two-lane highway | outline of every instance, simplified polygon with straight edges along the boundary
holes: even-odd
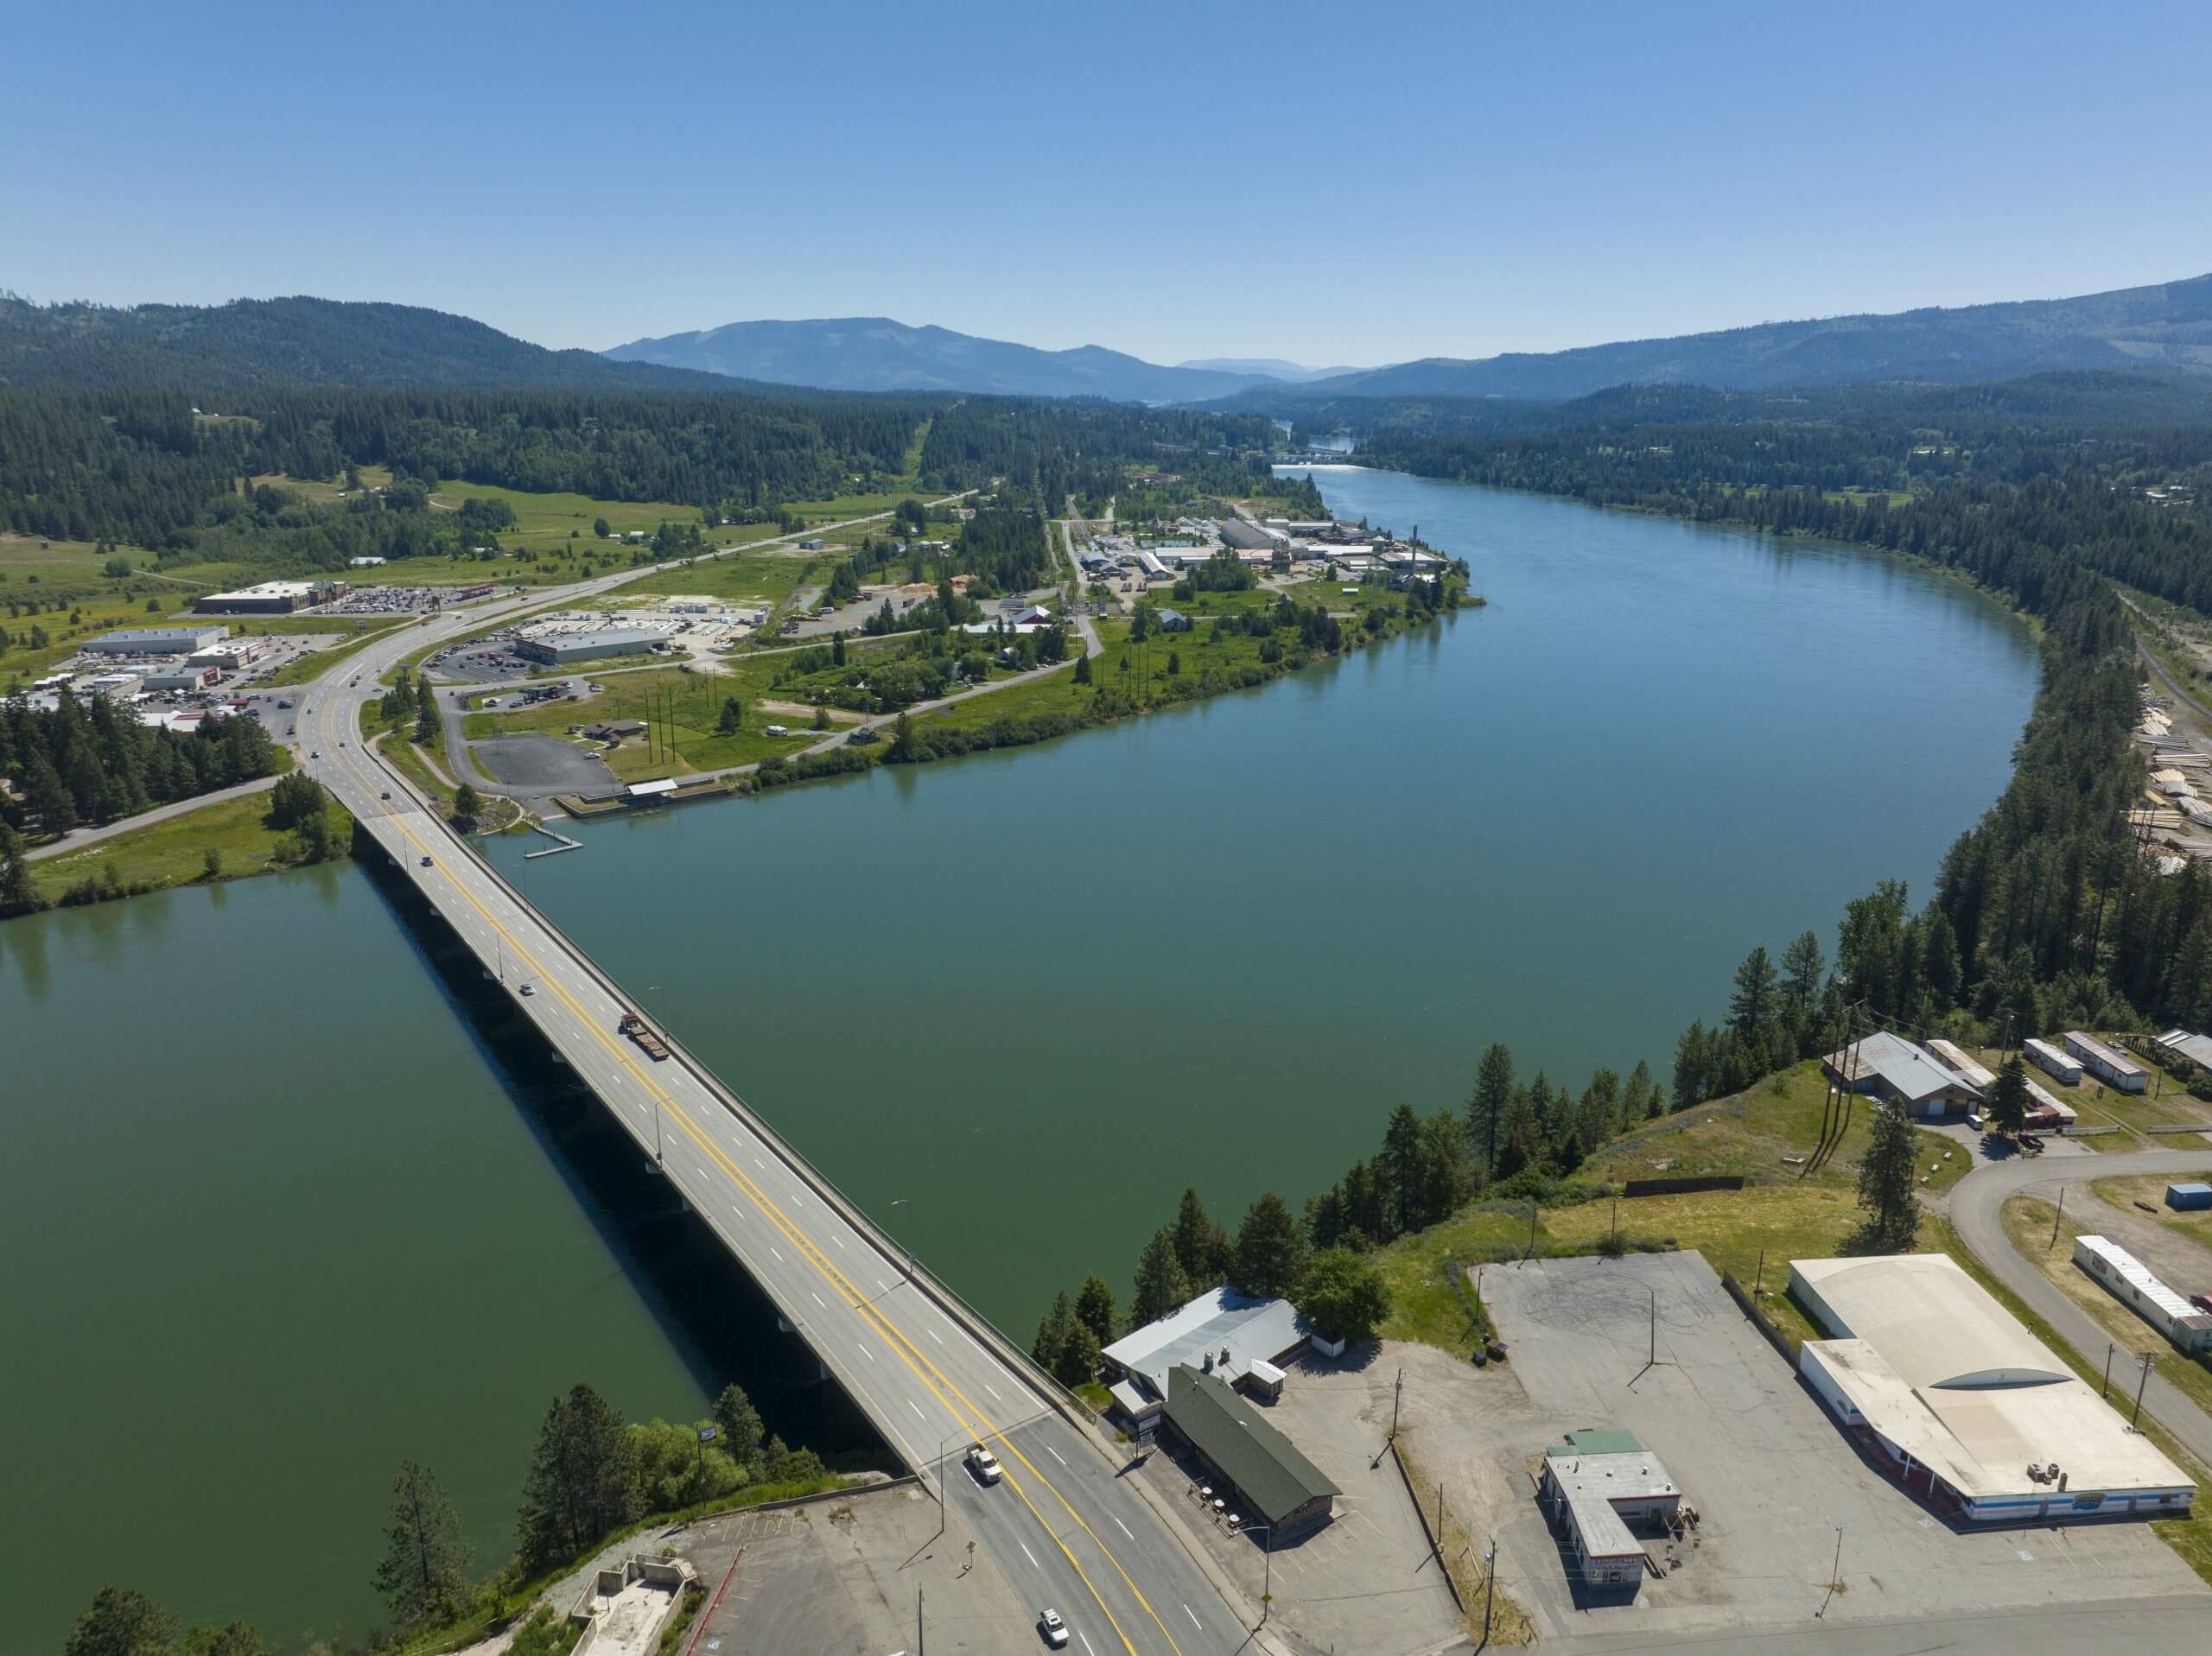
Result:
[[[1094,1430],[1060,1412],[1025,1361],[927,1279],[917,1279],[908,1259],[687,1053],[657,1062],[618,1031],[629,1004],[616,987],[359,743],[358,710],[399,656],[421,645],[423,629],[410,629],[337,669],[312,693],[302,717],[311,773],[333,792],[516,997],[516,1003],[660,1167],[685,1201],[736,1255],[909,1465],[933,1472],[1019,1599],[1061,1611],[1086,1654],[1231,1651],[1245,1642],[1247,1628],[1175,1533],[1115,1469]],[[988,1442],[1006,1470],[1001,1485],[982,1488],[959,1465],[968,1443]]]

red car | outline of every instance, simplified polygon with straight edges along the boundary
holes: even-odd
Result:
[[[2040,1152],[2044,1147],[2041,1139],[2031,1133],[2023,1132],[2017,1135],[2018,1143],[2024,1148],[2032,1152]]]
[[[2212,1315],[2212,1295],[2200,1294],[2193,1294],[2189,1297],[2191,1304],[2200,1310]]]

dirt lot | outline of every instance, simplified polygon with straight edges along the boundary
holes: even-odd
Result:
[[[1821,1604],[1841,1538],[1840,1589],[1826,1612],[1829,1622],[2206,1591],[2177,1558],[2139,1522],[1957,1533],[1865,1463],[1782,1358],[1738,1313],[1701,1256],[1678,1254],[1559,1259],[1487,1268],[1483,1292],[1513,1356],[1510,1364],[1477,1372],[1429,1348],[1387,1348],[1382,1367],[1404,1361],[1406,1441],[1424,1476],[1438,1478],[1478,1542],[1498,1536],[1500,1581],[1551,1637],[1623,1632],[1663,1634],[1806,1624]],[[1650,1549],[1675,1561],[1630,1604],[1586,1601],[1569,1584],[1561,1551],[1534,1497],[1531,1474],[1544,1448],[1586,1426],[1629,1429],[1660,1458],[1703,1521],[1691,1543]]]

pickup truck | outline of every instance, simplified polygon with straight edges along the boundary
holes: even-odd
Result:
[[[1002,1470],[992,1452],[981,1443],[971,1444],[965,1456],[966,1463],[975,1476],[982,1482],[988,1485],[998,1483],[1002,1475]]]

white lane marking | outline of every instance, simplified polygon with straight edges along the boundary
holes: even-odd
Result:
[[[1052,1448],[1051,1444],[1046,1444],[1046,1450],[1052,1455],[1054,1459],[1065,1467],[1067,1463],[1056,1450]]]
[[[1194,1626],[1203,1632],[1203,1626],[1187,1604],[1187,1602],[1182,1605]]]
[[[927,1418],[919,1408],[912,1399],[908,1398],[909,1405],[916,1413],[918,1418]]]
[[[879,1290],[887,1293],[889,1291],[888,1285],[884,1283],[880,1278],[877,1278]]]
[[[864,1356],[872,1362],[876,1361],[872,1352],[863,1344],[859,1347]]]
[[[933,1329],[927,1329],[931,1338],[943,1346],[944,1342]]]
[[[1131,1541],[1135,1540],[1133,1532],[1129,1531],[1127,1526],[1116,1514],[1115,1521],[1118,1526],[1122,1528],[1124,1533]]]
[[[1090,1644],[1086,1635],[1077,1630],[1077,1636],[1082,1641],[1090,1656],[1096,1656],[1095,1649]]]
[[[1002,1399],[987,1381],[984,1383],[985,1388],[993,1397],[996,1400],[1002,1402]]]
[[[756,1166],[765,1171],[765,1162],[761,1161],[759,1158],[755,1157]]]
[[[1034,1556],[1027,1546],[1026,1543],[1017,1541],[1033,1567],[1042,1570]]]
[[[736,1202],[733,1202],[731,1205],[733,1211],[741,1221],[744,1220],[746,1216],[742,1209]]]
[[[822,1300],[818,1295],[814,1293],[810,1289],[810,1298],[814,1299],[815,1303],[823,1309],[827,1310],[826,1303]]]
[[[832,1240],[842,1250],[846,1247],[841,1238],[832,1233]]]
[[[771,1252],[779,1263],[785,1262],[780,1253],[771,1245]]]

